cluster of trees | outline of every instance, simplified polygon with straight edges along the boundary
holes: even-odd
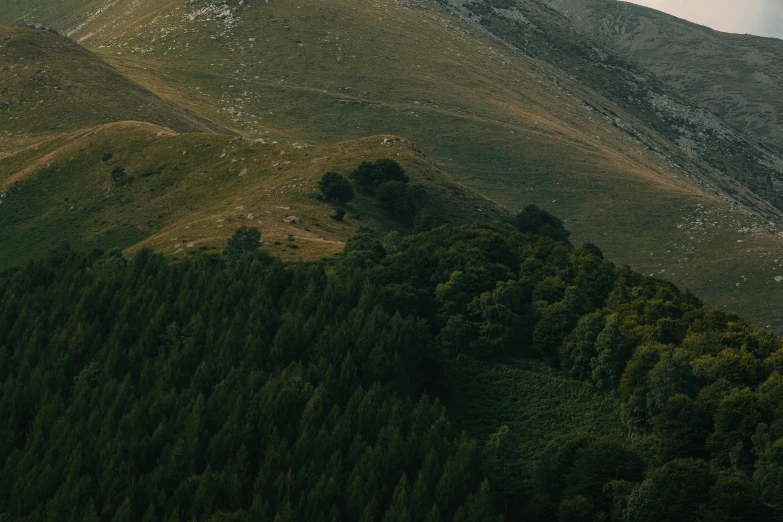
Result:
[[[655,442],[640,454],[623,441],[586,437],[552,443],[552,459],[545,459],[535,488],[503,493],[518,509],[507,518],[572,521],[742,520],[781,519],[783,491],[783,357],[780,340],[769,332],[752,327],[733,314],[704,308],[698,298],[667,283],[612,264],[593,244],[577,248],[567,243],[568,234],[561,221],[535,207],[528,207],[508,225],[486,224],[441,228],[406,238],[371,270],[375,282],[383,289],[387,310],[403,310],[428,322],[433,336],[433,349],[443,356],[491,357],[517,355],[540,358],[573,377],[592,382],[597,389],[620,396],[628,428]]]
[[[421,186],[411,186],[409,177],[398,163],[392,160],[382,159],[372,162],[363,162],[351,173],[349,178],[334,172],[327,172],[319,182],[319,188],[324,199],[338,205],[347,203],[354,199],[353,181],[362,193],[375,198],[394,220],[407,226],[414,226],[419,230],[429,227],[431,219],[428,212],[428,197],[426,192]],[[336,215],[340,221],[345,213],[339,206]]]
[[[362,520],[495,521],[495,503],[483,479],[478,446],[452,427],[442,406],[425,395],[429,332],[422,320],[385,312],[379,301],[379,290],[348,265],[329,277],[321,264],[284,265],[257,251],[260,233],[246,228],[233,237],[224,259],[208,255],[177,264],[144,250],[128,261],[117,252],[80,254],[63,247],[45,259],[0,275],[0,482],[0,520],[73,521],[277,520],[281,522]]]
[[[387,249],[368,229],[347,242],[343,259],[328,272],[319,264],[283,265],[257,250],[261,235],[249,228],[238,232],[223,258],[205,255],[175,265],[144,250],[128,261],[115,252],[84,255],[63,249],[0,277],[0,457],[0,520],[266,520],[491,521],[504,514],[507,520],[617,522],[783,520],[783,352],[779,339],[721,311],[705,309],[696,297],[669,284],[611,264],[594,245],[572,246],[561,220],[530,206],[511,222],[448,226],[402,238]],[[629,431],[644,434],[645,446],[589,434],[550,443],[535,476],[509,481],[513,438],[505,427],[480,445],[452,427],[436,396],[450,381],[443,360],[513,356],[539,357],[566,374],[621,398]],[[399,170],[381,173],[367,164],[352,179],[365,191],[401,180]]]

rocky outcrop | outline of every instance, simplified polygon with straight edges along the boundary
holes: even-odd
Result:
[[[40,23],[28,23],[24,24],[20,24],[20,27],[32,28],[33,29],[44,30],[51,33],[56,34],[60,34],[57,30],[51,26]]]

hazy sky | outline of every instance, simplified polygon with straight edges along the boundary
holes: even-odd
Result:
[[[723,31],[737,33],[746,33],[783,38],[783,0],[628,0],[633,3],[646,6],[704,25]]]

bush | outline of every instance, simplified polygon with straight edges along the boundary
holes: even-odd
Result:
[[[332,172],[327,172],[322,178],[319,183],[319,187],[324,197],[329,201],[343,203],[351,201],[354,197],[354,191],[351,182],[344,176],[338,173]]]
[[[396,180],[385,182],[378,187],[376,194],[378,202],[388,210],[393,213],[396,208],[400,208],[404,206],[407,189],[406,185],[403,181]]]
[[[578,522],[582,521],[587,522],[594,520],[594,512],[593,507],[587,498],[583,496],[576,496],[562,501],[558,509],[557,517],[559,522]]]
[[[394,220],[408,226],[414,226],[417,232],[434,227],[435,221],[430,214],[425,212],[428,206],[428,195],[422,187],[412,187],[408,185],[409,179],[402,167],[396,161],[383,159],[373,162],[363,162],[352,172],[351,177],[365,194],[375,196],[378,201],[391,215]],[[421,219],[417,219],[421,214]]]
[[[152,168],[143,170],[139,175],[142,177],[148,177],[159,174],[163,172],[163,167],[159,167],[157,168]]]
[[[346,210],[342,208],[336,208],[335,211],[334,215],[330,216],[336,221],[341,222],[343,221],[346,214]]]
[[[116,167],[112,170],[111,174],[112,180],[115,184],[116,183],[120,182],[125,176],[125,168],[121,167]]]
[[[419,233],[428,231],[438,226],[438,221],[426,206],[418,210],[413,220],[414,233]]]
[[[708,502],[710,489],[714,481],[714,477],[708,465],[702,461],[691,459],[674,460],[647,474],[646,480],[636,486],[629,497],[624,517],[630,522],[657,522],[665,520],[673,522],[703,520],[699,513]]]
[[[381,243],[376,237],[372,231],[366,228],[360,228],[355,235],[347,241],[344,251],[346,258],[355,266],[365,268],[376,265],[382,261],[387,255],[386,251]]]
[[[385,250],[389,253],[394,253],[397,249],[399,245],[402,240],[402,237],[398,231],[392,231],[383,238],[382,243]]]
[[[395,220],[405,225],[410,226],[416,224],[417,218],[427,208],[428,198],[426,193],[422,187],[411,187],[399,180],[394,180],[383,183],[378,189],[376,195],[379,202],[391,215]],[[419,224],[421,229],[425,229],[434,220],[427,214]]]
[[[259,247],[262,241],[262,236],[259,230],[255,228],[249,228],[246,226],[241,226],[229,240],[226,250],[227,257],[232,261],[238,260],[246,253],[251,253],[256,251]]]
[[[521,233],[532,234],[549,237],[555,240],[567,243],[570,232],[565,229],[562,221],[558,218],[534,205],[529,205],[513,219],[513,224]]]
[[[384,159],[373,162],[363,162],[352,172],[351,177],[359,186],[364,192],[374,195],[381,185],[385,183],[395,181],[407,184],[409,179],[404,170],[398,163],[392,160]]]

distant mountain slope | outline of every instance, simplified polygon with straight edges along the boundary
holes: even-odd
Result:
[[[601,46],[598,39],[578,34],[567,20],[538,0],[510,0],[500,3],[490,0],[441,0],[469,20],[484,27],[501,40],[525,53],[545,61],[577,79],[678,146],[679,152],[660,150],[672,161],[687,171],[690,176],[707,183],[729,198],[735,199],[780,225],[783,206],[783,155],[761,144],[758,138],[737,128],[732,121],[724,121],[634,61]],[[600,115],[615,125],[629,130],[631,135],[646,145],[643,135],[611,106],[604,104],[595,108]],[[764,202],[748,200],[743,190],[737,191],[737,181]],[[683,165],[683,155],[695,159],[701,168],[694,169]],[[670,54],[664,62],[677,60],[676,54]],[[777,209],[768,213],[767,205],[771,205]]]
[[[98,57],[66,38],[43,30],[20,28],[11,29],[0,27],[0,132],[9,135],[46,134],[67,131],[115,121],[130,120],[147,121],[179,131],[211,131],[219,127],[164,100],[125,77]]]
[[[779,150],[783,149],[783,119],[780,114],[783,109],[783,40],[771,38],[723,33],[669,15],[655,10],[616,0],[544,0],[547,4],[565,15],[585,34],[600,40],[625,56],[645,66],[669,85],[678,89],[738,128],[756,135],[769,145]]]

